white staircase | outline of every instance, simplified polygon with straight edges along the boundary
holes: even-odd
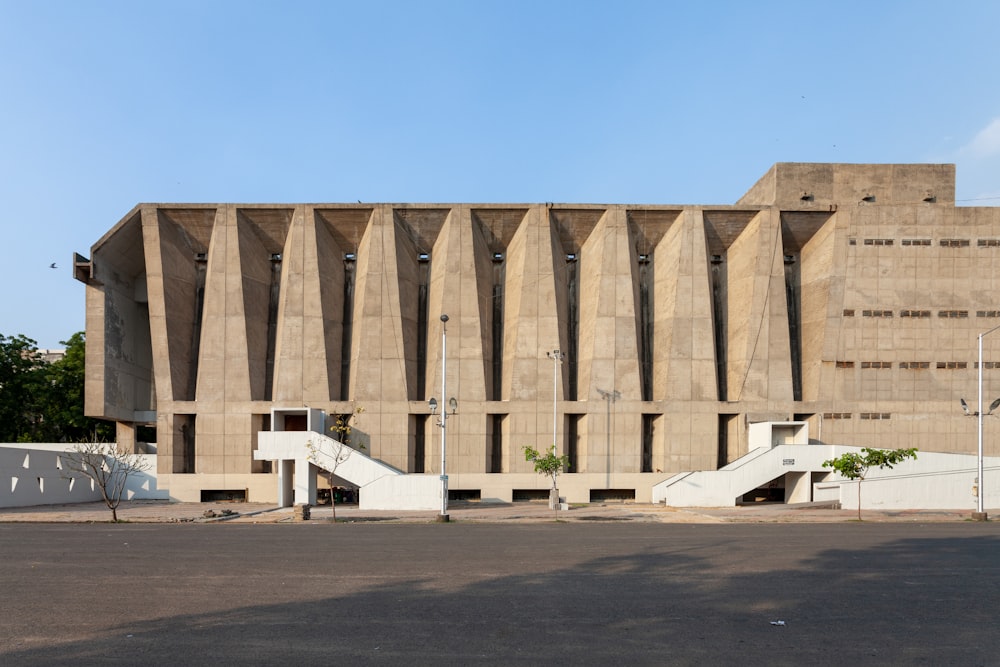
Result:
[[[254,454],[254,459],[276,461],[278,469],[279,504],[286,507],[295,504],[316,504],[316,470],[320,469],[332,472],[338,477],[359,488],[359,502],[361,509],[434,509],[440,505],[440,481],[436,475],[409,475],[321,433],[310,431],[263,431],[258,433],[258,447]]]
[[[814,472],[831,473],[830,469],[822,467],[822,463],[836,456],[833,445],[813,444],[758,447],[719,470],[686,472],[677,474],[653,487],[652,501],[679,507],[711,507],[734,506],[743,494],[765,485],[773,480],[786,474],[786,497],[791,497],[793,502],[811,500],[811,477]]]

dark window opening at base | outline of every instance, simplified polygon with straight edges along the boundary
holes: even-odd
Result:
[[[246,502],[247,497],[247,493],[246,489],[227,490],[209,490],[203,489],[201,492],[201,502]]]
[[[543,501],[548,502],[550,495],[550,489],[514,489],[512,493],[512,500],[515,502],[524,502]]]
[[[449,498],[449,502],[479,502],[481,499],[481,490],[461,489],[449,489],[448,494]]]
[[[177,430],[173,435],[174,458],[173,472],[183,474],[195,474],[196,450],[195,414],[179,414],[175,416]]]
[[[156,443],[157,439],[157,431],[155,425],[137,425],[136,430],[136,441],[146,443]]]
[[[409,468],[411,473],[424,473],[426,464],[426,426],[428,415],[419,414],[417,415],[411,415],[414,421],[413,440],[414,444],[412,460],[410,461]]]
[[[590,503],[601,502],[622,502],[635,500],[635,489],[592,489],[590,492]]]
[[[644,414],[642,417],[642,433],[641,468],[641,472],[653,472],[653,440],[655,415]]]
[[[566,454],[568,458],[568,465],[565,472],[570,473],[579,472],[578,460],[579,430],[579,422],[583,415],[574,414],[566,415]]]
[[[358,489],[355,487],[342,487],[339,486],[331,488],[317,488],[317,505],[327,505],[331,504],[331,495],[335,500],[337,505],[358,505]]]
[[[744,505],[758,503],[784,503],[785,499],[785,490],[783,486],[777,486],[774,482],[773,485],[767,485],[753,490],[744,494],[740,499],[739,504]]]

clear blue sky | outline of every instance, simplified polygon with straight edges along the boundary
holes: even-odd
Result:
[[[466,202],[733,203],[775,162],[956,162],[958,194],[964,205],[1000,205],[1000,3],[914,0],[814,2],[619,2],[485,0],[392,2],[0,0],[0,221],[7,251],[0,269],[0,334],[25,334],[49,348],[84,327],[84,287],[70,277],[72,252],[84,253],[137,202]]]

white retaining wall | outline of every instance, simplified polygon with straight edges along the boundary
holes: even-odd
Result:
[[[28,506],[94,502],[102,500],[100,489],[88,478],[82,475],[72,475],[64,468],[60,457],[73,446],[61,443],[40,443],[20,444],[0,444],[0,507],[24,507]],[[144,499],[168,499],[167,491],[157,490],[154,454],[141,455],[148,460],[149,470],[130,475],[123,500]]]
[[[734,506],[743,494],[785,475],[786,491],[790,483],[794,489],[792,501],[808,501],[808,476],[815,472],[828,475],[827,481],[812,483],[811,501],[839,501],[843,508],[857,509],[858,503],[858,483],[843,478],[821,464],[848,452],[860,452],[861,448],[839,445],[810,444],[806,445],[782,445],[756,449],[720,470],[680,473],[653,487],[652,501],[680,507],[711,507]],[[917,460],[906,460],[892,469],[871,469],[861,488],[862,509],[975,509],[977,501],[974,492],[978,458],[974,455],[917,451]],[[985,457],[984,462],[984,509],[1000,508],[1000,457]]]
[[[861,486],[861,509],[976,509],[977,499],[975,492],[978,461],[975,455],[926,452],[917,451],[917,460],[908,460],[889,470],[871,470]],[[813,484],[813,500],[838,500],[844,509],[858,509],[858,483],[838,477],[832,481]],[[1000,457],[984,457],[984,509],[1000,508]],[[847,451],[860,451],[859,448],[837,446],[837,456]]]

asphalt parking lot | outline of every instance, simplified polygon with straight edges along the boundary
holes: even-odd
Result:
[[[1000,528],[993,522],[677,523],[608,520],[572,522],[446,523],[181,523],[14,523],[0,524],[0,663],[13,665],[100,664],[483,664],[940,664],[995,665],[1000,642],[994,629],[1000,590]]]

